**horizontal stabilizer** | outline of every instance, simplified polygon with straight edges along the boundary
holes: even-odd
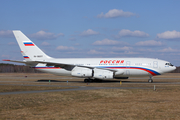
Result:
[[[22,63],[28,63],[26,61],[22,61],[12,60],[4,59],[6,60],[2,60],[5,61],[13,62]]]

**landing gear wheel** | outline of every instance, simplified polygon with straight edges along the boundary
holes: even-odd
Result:
[[[153,80],[151,79],[148,80],[149,83],[153,83]]]
[[[84,83],[87,83],[88,81],[88,79],[84,79]]]
[[[93,83],[93,79],[89,79],[89,82],[92,83]]]
[[[93,81],[93,79],[84,79],[84,82],[87,83],[92,83]]]

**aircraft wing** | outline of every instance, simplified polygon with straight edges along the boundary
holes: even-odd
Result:
[[[53,66],[63,68],[71,67],[75,67],[75,66],[88,68],[92,69],[96,68],[100,69],[109,70],[115,72],[119,71],[117,70],[105,68],[102,68],[91,66],[77,65],[72,64],[58,63],[54,62],[40,61],[33,61],[39,63],[43,63],[47,65],[45,66]]]
[[[115,72],[119,71],[117,70],[105,68],[101,68],[92,66],[86,66],[78,65],[70,64],[60,63],[45,61],[24,61],[10,60],[2,60],[5,61],[14,62],[28,64],[35,64],[42,63],[47,65],[45,66],[53,66],[63,68],[65,69],[69,67],[75,67],[75,66],[88,68],[92,69],[96,68],[100,69],[109,70]]]

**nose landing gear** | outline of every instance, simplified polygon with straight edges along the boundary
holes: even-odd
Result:
[[[149,83],[153,83],[153,80],[151,79],[148,80]]]
[[[148,81],[149,83],[153,83],[153,80],[151,75],[150,78]]]

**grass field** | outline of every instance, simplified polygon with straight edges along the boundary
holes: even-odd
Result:
[[[128,87],[142,87],[153,88],[151,89],[108,89],[96,90],[76,91],[60,92],[38,93],[27,94],[7,95],[0,95],[0,119],[39,119],[47,119],[54,120],[65,119],[63,120],[71,119],[90,120],[94,119],[105,120],[115,119],[119,120],[123,119],[127,120],[138,119],[167,119],[176,120],[180,119],[180,84],[173,84],[169,83],[163,84],[163,82],[180,82],[180,74],[172,73],[174,74],[166,74],[156,78],[169,78],[167,79],[154,79],[154,81],[162,82],[162,84],[150,83],[146,83],[148,78],[142,79],[133,79],[127,80],[133,82],[123,82],[121,86],[120,86],[118,82],[102,83],[92,83],[87,85],[90,86],[95,86],[102,87],[106,86],[117,87],[117,86],[121,87],[125,86]],[[36,82],[37,80],[48,79],[58,80],[65,81],[67,80],[72,81],[80,81],[68,83],[68,86],[82,86],[86,86],[86,84],[82,82],[81,83],[82,79],[65,79],[66,77],[59,79],[57,79],[61,77],[48,74],[8,74],[0,74],[0,84],[8,84],[10,85],[4,86],[0,85],[1,92],[4,92],[20,90],[32,90],[53,89],[58,89],[58,87],[35,87],[35,86],[27,88],[24,86],[14,86],[9,84],[38,84],[63,85],[67,86],[67,82],[44,83],[46,82]],[[157,90],[155,92],[153,89],[154,84],[157,86]],[[176,79],[169,79],[171,78],[178,78]],[[27,78],[23,77],[27,75]],[[132,81],[138,81],[137,83]],[[12,87],[17,87],[13,89]]]

